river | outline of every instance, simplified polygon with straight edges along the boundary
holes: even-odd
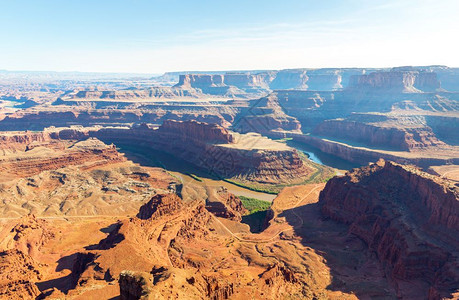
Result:
[[[294,141],[287,141],[287,145],[300,151],[307,155],[310,160],[319,164],[324,165],[341,170],[349,170],[354,168],[361,167],[362,165],[350,162],[333,155],[321,151],[321,150],[303,143]]]

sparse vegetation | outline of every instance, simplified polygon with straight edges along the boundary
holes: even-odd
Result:
[[[251,214],[262,211],[266,211],[270,207],[271,203],[266,201],[248,197],[242,196],[237,196],[240,198],[243,205],[248,211],[249,209],[249,214]]]

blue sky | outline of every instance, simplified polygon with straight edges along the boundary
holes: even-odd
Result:
[[[160,73],[166,71],[199,70],[273,69],[303,67],[379,67],[407,65],[443,64],[459,68],[459,1],[455,0],[341,0],[318,1],[298,0],[273,1],[269,0],[196,1],[186,0],[110,0],[45,0],[0,0],[0,69]]]

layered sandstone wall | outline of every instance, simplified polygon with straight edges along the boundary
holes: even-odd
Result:
[[[214,87],[233,86],[246,91],[253,91],[254,89],[263,90],[293,89],[319,91],[334,91],[347,87],[350,77],[354,75],[360,75],[364,73],[365,69],[288,69],[277,71],[266,71],[255,73],[237,73],[215,74],[180,74],[176,87],[187,88],[197,88],[205,92],[215,91]]]
[[[24,151],[28,149],[28,145],[30,147],[31,144],[45,144],[51,142],[51,137],[47,134],[43,132],[7,132],[1,133],[0,131],[0,150],[8,150],[12,151],[17,150]]]
[[[225,144],[234,142],[234,138],[228,131],[228,130],[217,124],[211,124],[193,121],[183,122],[171,120],[166,120],[159,129],[159,133],[162,133],[176,135],[183,139],[194,139],[200,142],[219,143],[223,143]]]
[[[434,70],[438,75],[438,79],[440,80],[442,88],[446,90],[455,92],[459,92],[459,68],[458,68],[439,67]]]
[[[369,248],[377,253],[379,259],[396,285],[400,297],[408,297],[421,294],[423,298],[438,299],[435,295],[448,298],[457,286],[459,275],[453,266],[458,264],[457,257],[459,225],[459,189],[437,177],[406,167],[389,162],[380,161],[376,164],[351,171],[344,176],[331,179],[319,196],[323,214],[339,222],[347,224],[350,232],[365,241]],[[404,290],[403,281],[419,281],[419,291]]]
[[[349,120],[326,120],[320,124],[314,129],[313,133],[319,136],[334,138],[353,143],[361,143],[367,146],[377,148],[398,151],[413,151],[420,149],[445,145],[445,143],[437,139],[431,128],[426,126],[420,127],[409,128],[402,126],[386,126],[374,124],[369,124],[361,122]]]
[[[104,165],[118,162],[122,162],[127,159],[119,153],[113,145],[109,146],[102,143],[96,140],[87,140],[82,142],[76,143],[72,148],[65,148],[70,145],[61,144],[47,148],[50,146],[34,149],[35,145],[23,144],[29,152],[23,152],[18,155],[13,155],[5,156],[0,159],[0,172],[16,176],[28,177],[42,172],[48,170],[55,170],[64,167],[74,165],[84,165],[88,166]],[[62,145],[62,149],[51,150]]]
[[[459,116],[426,116],[425,118],[428,126],[431,127],[436,136],[450,145],[454,145],[459,146]]]
[[[232,121],[236,113],[234,108],[223,107],[211,108],[197,105],[179,106],[166,105],[167,109],[163,107],[154,107],[142,109],[109,109],[109,106],[104,109],[71,109],[74,111],[42,111],[30,113],[20,113],[13,115],[9,115],[0,121],[0,130],[42,130],[47,127],[66,127],[74,125],[91,126],[98,125],[102,125],[106,126],[110,125],[117,126],[124,124],[129,125],[133,124],[148,123],[157,124],[169,119],[180,120],[196,120],[201,122],[214,123],[226,126]]]

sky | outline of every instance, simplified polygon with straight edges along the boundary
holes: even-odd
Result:
[[[459,0],[453,0],[275,0],[211,0],[0,0],[0,69],[18,70],[159,73],[167,71],[256,70],[298,68],[346,67],[387,67],[411,65],[446,65],[459,68]]]

